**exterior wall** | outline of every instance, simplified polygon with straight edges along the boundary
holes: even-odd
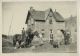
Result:
[[[77,23],[76,20],[77,20],[76,17],[74,21],[74,17],[71,21],[71,18],[65,22],[66,30],[70,31],[71,33],[72,43],[78,42],[77,41]]]
[[[49,23],[49,20],[51,17],[48,17],[46,21],[47,22],[36,21],[35,24],[35,29],[40,33],[42,33],[42,29],[44,29],[44,36],[46,39],[47,40],[51,39],[50,38],[50,32],[52,31],[50,31],[52,28],[53,36],[55,34],[58,29],[65,29],[65,23],[63,22],[56,22],[54,18],[52,17],[52,24]]]
[[[31,22],[34,20],[29,20],[28,24],[29,22],[28,27],[31,27],[31,28],[36,30],[40,33],[42,33],[43,32],[44,34],[45,39],[48,40],[50,39],[51,28],[54,36],[54,34],[55,34],[58,29],[65,29],[65,23],[63,22],[56,22],[54,17],[53,16],[52,12],[50,12],[50,13],[46,19],[46,21],[44,22],[39,21],[35,21],[33,27],[31,24]],[[49,23],[50,19],[52,19],[52,24]],[[31,26],[29,26],[30,23]],[[43,29],[44,31],[42,31]]]
[[[40,34],[41,32],[41,30],[47,28],[45,26],[45,22],[37,22],[39,21],[35,22],[35,30],[39,31]]]
[[[57,22],[57,27],[58,29],[62,29],[65,30],[65,22]]]
[[[73,23],[67,21],[65,24],[66,24],[66,29],[68,29],[70,31],[76,31],[77,29],[77,24],[73,22]]]

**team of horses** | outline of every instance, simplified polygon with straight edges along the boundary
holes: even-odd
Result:
[[[25,35],[25,39],[24,37],[23,39],[21,34],[17,34],[13,36],[13,46],[15,47],[17,44],[18,42],[18,47],[16,48],[18,48],[22,47],[20,48],[28,47],[32,46],[29,44],[31,44],[33,39],[35,35],[38,37],[39,37],[39,33],[36,31],[34,32],[30,32]],[[64,39],[64,44],[66,45],[70,43],[69,41],[70,37],[70,33],[69,35],[65,30],[59,30],[63,33]],[[59,43],[58,45],[56,40],[53,44],[54,47],[58,47]],[[55,42],[55,46],[54,44]]]

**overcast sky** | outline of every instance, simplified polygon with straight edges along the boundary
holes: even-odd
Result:
[[[42,10],[43,11],[49,8],[52,8],[54,12],[55,8],[56,10],[57,11],[65,18],[69,17],[72,13],[73,16],[76,16],[77,13],[76,12],[77,8],[76,10],[76,2],[65,2],[67,1],[63,2],[58,2],[60,1],[56,2],[51,2],[53,1],[49,2],[4,2],[2,5],[2,11],[3,9],[2,15],[3,19],[2,20],[2,25],[3,29],[2,27],[3,31],[3,34],[7,34],[8,36],[8,31],[10,35],[11,34],[12,36],[12,34],[21,33],[22,28],[25,27],[25,30],[27,28],[25,24],[27,13],[30,7],[33,6],[35,10]],[[10,25],[11,24],[11,27],[11,28],[10,32],[9,32]],[[11,19],[12,20],[12,25],[11,23]],[[12,19],[13,18],[13,21]]]

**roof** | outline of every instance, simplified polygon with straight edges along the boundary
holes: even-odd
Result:
[[[77,21],[77,16],[71,16],[73,17],[66,18],[65,22],[68,23],[76,23]]]
[[[46,20],[44,19],[45,17],[45,11],[34,11],[32,12],[31,13],[33,19],[34,17],[34,20]]]
[[[36,21],[45,21],[47,16],[48,16],[48,14],[51,10],[53,12],[53,15],[53,16],[57,22],[63,22],[64,20],[64,19],[58,12],[54,12],[52,10],[53,9],[48,9],[50,10],[42,11],[35,11],[37,10],[32,11],[28,11],[27,20],[26,18],[26,23],[27,23],[30,16]]]
[[[57,22],[63,22],[64,20],[65,19],[61,16],[62,15],[57,12],[53,12],[55,18]]]

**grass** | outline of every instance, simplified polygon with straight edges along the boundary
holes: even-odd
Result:
[[[51,53],[76,53],[77,51],[77,45],[76,44],[78,43],[73,43],[69,45],[64,46],[66,45],[62,45],[58,48],[52,48],[54,47],[47,42],[44,42],[44,45],[40,46],[39,46],[33,50],[30,49],[32,48],[28,48],[14,49],[14,48],[12,44],[12,39],[10,38],[11,39],[7,38],[9,39],[2,38],[2,52],[5,53],[22,53],[29,52],[40,53],[44,53],[44,52],[48,53],[46,52]]]

